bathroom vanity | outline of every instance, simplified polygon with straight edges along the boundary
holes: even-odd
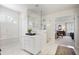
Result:
[[[46,31],[37,31],[41,33],[37,33],[34,35],[35,34],[31,35],[28,35],[28,34],[23,37],[22,38],[22,42],[23,48],[22,49],[30,54],[31,54],[35,55],[40,53],[42,48],[46,43]]]
[[[24,35],[23,42],[23,49],[31,54],[38,54],[40,52],[41,48],[41,40],[39,35],[26,35],[25,37]]]

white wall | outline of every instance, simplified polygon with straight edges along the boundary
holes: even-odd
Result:
[[[41,30],[41,15],[37,14],[30,10],[28,10],[28,28],[31,28],[33,32],[34,30],[35,32],[39,30]]]
[[[19,32],[20,36],[25,36],[25,33],[27,33],[27,12],[21,12],[19,18]]]
[[[19,43],[21,43],[22,39],[25,35],[25,34],[27,31],[27,8],[26,11],[22,11],[20,12],[6,7],[2,6],[0,6],[0,43],[1,41],[0,45],[4,46],[14,44],[19,44],[21,46]]]
[[[75,9],[75,47],[77,51],[77,54],[79,54],[79,9]]]
[[[19,21],[18,23],[19,18],[18,20],[19,16],[19,13],[10,9],[6,8],[2,6],[0,6],[0,37],[1,43],[6,45],[6,44],[14,42],[18,40],[19,36],[19,31],[18,33],[19,29],[18,27],[19,25]]]
[[[47,38],[47,42],[52,41],[54,40],[55,36],[55,20],[53,16],[51,15],[46,15],[47,16],[44,16],[45,21],[46,19],[46,30]]]

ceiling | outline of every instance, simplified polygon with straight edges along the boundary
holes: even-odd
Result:
[[[56,12],[68,9],[71,9],[77,7],[79,5],[73,4],[41,4],[37,5],[31,4],[32,5],[28,5],[28,9],[30,9],[35,12],[38,13],[40,13],[42,9],[42,14],[47,14]]]
[[[26,11],[27,7],[29,11],[30,10],[38,14],[40,14],[41,12],[42,9],[42,12],[43,15],[56,12],[64,10],[74,8],[79,6],[75,4],[14,4],[8,5],[10,4],[6,5],[5,4],[2,6],[5,6],[9,8],[13,9],[17,11]]]
[[[27,5],[25,4],[1,4],[1,6],[3,6],[16,11],[19,12],[25,12],[27,8]]]

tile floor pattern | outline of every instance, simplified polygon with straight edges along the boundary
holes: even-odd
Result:
[[[17,41],[15,43],[9,43],[7,46],[6,44],[4,45],[4,43],[0,47],[3,50],[1,52],[2,55],[30,55],[30,54],[24,51],[21,49],[21,45],[18,40],[18,44]],[[50,43],[47,46],[44,47],[45,51],[43,52],[44,55],[46,53],[46,54],[55,54],[56,48],[57,48],[57,45],[70,45],[70,46],[74,46],[74,41],[69,36],[66,36],[62,38],[60,38],[56,40],[55,43]],[[49,47],[47,49],[45,49],[46,47]],[[48,51],[49,50],[49,51]],[[51,51],[50,50],[51,50]],[[54,52],[53,52],[54,51]],[[50,53],[51,52],[51,53]]]
[[[1,50],[1,55],[29,55],[29,54],[21,49],[21,45],[18,41],[18,43],[16,42],[8,45],[3,45],[1,46],[2,52]]]
[[[46,45],[42,50],[41,54],[44,55],[55,55],[56,51],[57,51],[57,47],[60,46],[66,46],[72,48],[74,47],[74,40],[72,40],[70,36],[64,36],[62,39],[61,37],[55,40],[55,42],[51,42],[47,44]]]

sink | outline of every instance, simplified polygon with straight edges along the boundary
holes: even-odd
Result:
[[[33,36],[37,34],[35,33],[25,33],[25,35],[28,35]]]

